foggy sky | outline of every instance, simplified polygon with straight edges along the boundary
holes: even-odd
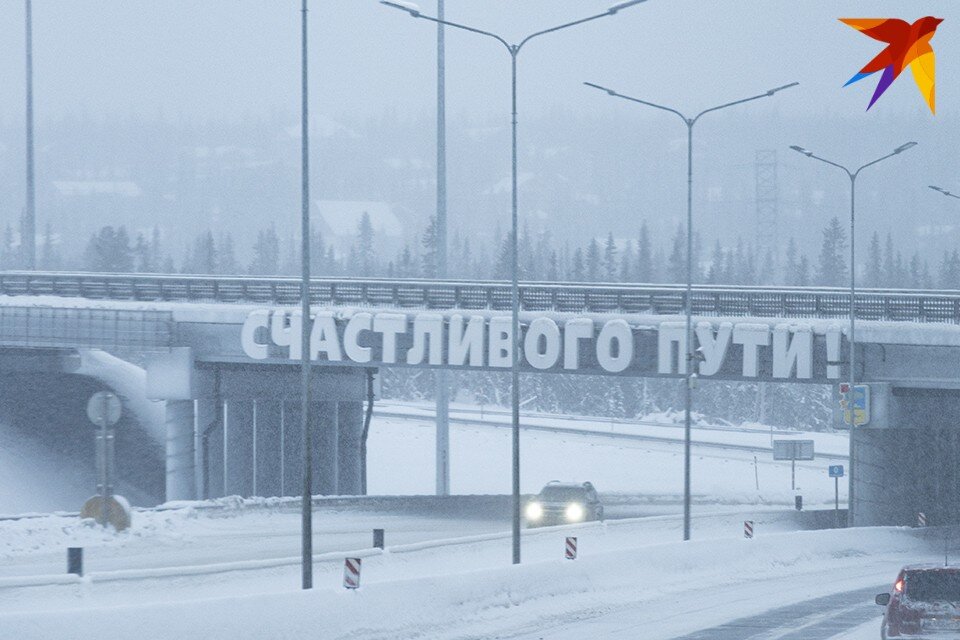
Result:
[[[946,19],[932,42],[938,55],[940,113],[956,112],[959,96],[954,62],[960,53],[960,6],[946,0],[919,3],[770,0],[651,0],[620,14],[535,41],[521,54],[522,111],[541,110],[557,105],[586,110],[602,109],[606,103],[579,86],[584,79],[611,84],[658,101],[698,108],[797,79],[804,88],[781,101],[784,111],[863,113],[869,97],[869,82],[841,91],[841,84],[878,52],[881,45],[838,22],[837,17],[896,16],[911,20],[930,12]],[[295,0],[165,0],[159,3],[142,0],[33,0],[38,113],[41,118],[79,111],[214,118],[296,111],[298,91],[299,3]],[[433,110],[435,26],[379,5],[375,0],[313,0],[310,16],[313,108],[324,114],[396,112],[414,114]],[[449,106],[453,113],[493,115],[503,112],[508,88],[509,57],[499,44],[471,34],[450,32],[448,40]],[[447,0],[447,18],[502,33],[508,39],[605,9],[612,0]],[[23,1],[7,0],[0,5],[0,78],[6,88],[0,110],[4,119],[22,115],[23,41]],[[925,122],[911,78],[904,78],[885,95],[877,111],[913,111]],[[434,13],[435,1],[424,0],[421,9]]]
[[[920,199],[925,184],[938,183],[960,190],[954,150],[958,147],[960,6],[952,0],[903,1],[765,0],[652,0],[619,14],[532,42],[520,56],[521,144],[526,123],[559,110],[601,118],[648,134],[648,148],[675,157],[682,150],[683,126],[669,116],[611,98],[581,85],[585,79],[691,112],[796,80],[801,87],[704,121],[698,149],[709,148],[715,162],[723,161],[723,132],[761,121],[775,132],[756,142],[756,148],[783,148],[784,177],[806,161],[785,149],[797,143],[854,166],[883,154],[910,139],[922,143],[909,157],[877,167],[870,189],[888,188],[895,178]],[[109,118],[210,121],[273,117],[288,119],[294,131],[299,107],[299,0],[71,0],[33,0],[38,144],[42,149],[44,123],[69,115]],[[317,123],[373,117],[425,122],[424,139],[434,136],[430,123],[435,107],[435,26],[369,0],[311,0],[311,109]],[[911,21],[929,13],[945,19],[932,43],[937,54],[938,116],[931,116],[907,71],[868,114],[865,110],[876,82],[873,78],[844,89],[842,85],[883,46],[837,21],[837,17],[898,17]],[[448,125],[452,135],[480,122],[509,123],[509,56],[498,43],[471,34],[447,31]],[[447,18],[505,34],[510,39],[605,9],[615,0],[447,0]],[[23,122],[23,1],[0,2],[0,120],[8,125]],[[811,125],[801,131],[778,122],[812,122],[819,115],[849,119],[849,135],[828,134]],[[507,150],[496,149],[488,159],[508,170]],[[0,141],[2,153],[20,155],[16,141]],[[935,202],[927,206],[947,216],[949,202]],[[423,0],[421,9],[433,14],[436,1]],[[452,166],[461,161],[455,148],[449,151]],[[570,132],[554,131],[557,145]],[[323,156],[322,142],[313,151]]]

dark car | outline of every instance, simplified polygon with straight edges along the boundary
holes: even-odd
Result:
[[[881,626],[881,638],[960,638],[960,567],[936,565],[908,565],[901,570],[890,592],[876,595],[876,604],[886,607]]]
[[[578,484],[553,481],[543,487],[540,493],[526,505],[525,512],[527,525],[532,527],[556,524],[564,524],[603,519],[603,508],[595,489],[589,481]]]

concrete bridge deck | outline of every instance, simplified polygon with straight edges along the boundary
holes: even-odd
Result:
[[[298,486],[298,424],[299,284],[291,278],[274,278],[5,273],[0,274],[0,374],[21,380],[21,388],[36,387],[27,375],[57,376],[76,387],[77,405],[86,391],[71,381],[76,353],[98,347],[142,366],[138,401],[162,400],[160,473],[165,469],[167,498],[275,492]],[[523,283],[521,334],[514,342],[509,321],[509,287],[503,283],[316,279],[312,284],[311,357],[318,367],[312,391],[317,493],[362,493],[363,405],[369,400],[370,375],[382,366],[508,370],[512,345],[519,345],[524,370],[531,373],[580,373],[642,377],[681,377],[684,372],[683,287]],[[910,523],[921,510],[936,523],[960,521],[960,475],[954,462],[960,451],[960,292],[866,291],[858,294],[857,380],[871,385],[871,422],[853,433],[854,524]],[[704,358],[696,364],[699,376],[722,380],[828,383],[846,379],[846,293],[836,289],[699,287],[694,292],[695,338]]]

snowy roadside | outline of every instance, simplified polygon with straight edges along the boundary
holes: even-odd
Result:
[[[836,433],[772,429],[768,426],[750,422],[740,426],[713,424],[699,417],[693,429],[693,440],[697,442],[753,447],[772,451],[771,439],[814,439],[816,453],[840,456],[848,456],[849,440],[847,433]],[[682,421],[678,423],[681,414],[668,412],[654,414],[633,420],[612,419],[599,417],[571,416],[531,413],[522,413],[522,426],[541,426],[559,429],[571,429],[659,438],[682,439]],[[434,406],[416,402],[381,401],[376,404],[375,414],[434,419]],[[477,421],[481,419],[477,406],[452,404],[449,417]],[[482,421],[493,425],[510,423],[510,413],[496,408],[483,413]]]
[[[927,556],[925,543],[911,530],[888,528],[770,534],[750,540],[730,539],[638,546],[633,541],[643,522],[625,522],[618,526],[580,527],[581,555],[574,563],[561,558],[563,531],[544,532],[525,541],[525,565],[506,565],[508,540],[489,539],[373,554],[364,559],[362,588],[354,592],[340,588],[340,562],[318,564],[314,592],[295,591],[296,567],[265,581],[259,572],[252,584],[242,584],[218,575],[208,577],[211,588],[202,594],[179,583],[164,598],[148,578],[128,582],[97,597],[90,583],[73,585],[71,597],[49,599],[49,588],[37,588],[4,605],[0,626],[12,638],[144,638],[204,637],[212,640],[245,637],[395,638],[400,637],[458,638],[481,637],[596,617],[612,611],[658,602],[655,619],[665,620],[662,626],[651,625],[645,638],[665,637],[781,604],[787,589],[812,589],[821,596],[858,586],[871,586],[895,573],[898,563]],[[691,606],[690,593],[761,587],[764,595],[733,602],[694,619],[681,613]],[[106,616],[111,623],[104,628],[99,622]]]

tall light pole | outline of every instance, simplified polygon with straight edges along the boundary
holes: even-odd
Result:
[[[695,365],[692,320],[693,238],[693,137],[694,127],[701,117],[706,114],[763,98],[769,97],[782,90],[797,86],[797,82],[778,87],[757,95],[705,109],[692,118],[676,109],[622,94],[612,89],[591,83],[585,82],[587,86],[606,92],[610,96],[619,98],[674,114],[682,120],[687,128],[687,234],[685,317],[685,359],[681,366],[685,381],[684,388],[685,421],[684,434],[684,509],[683,540],[689,540],[691,531],[691,425],[692,391],[696,375],[693,369]]]
[[[445,94],[445,27],[443,23],[445,16],[444,0],[437,0],[437,16],[439,21],[437,25],[437,126],[436,243],[436,277],[447,278],[447,259],[448,249],[447,234],[446,149]],[[436,434],[435,439],[436,495],[450,495],[449,399],[447,371],[439,368],[436,372],[436,408],[435,412]]]
[[[381,0],[381,4],[403,11],[415,18],[420,18],[494,39],[505,47],[511,58],[511,102],[512,144],[511,199],[512,327],[511,369],[512,442],[512,470],[513,520],[512,524],[513,544],[513,564],[520,564],[520,466],[519,443],[519,352],[522,342],[520,338],[519,307],[518,223],[517,138],[517,68],[519,54],[524,46],[535,38],[615,14],[622,10],[647,1],[643,0],[631,0],[619,3],[601,13],[533,33],[520,40],[517,44],[512,44],[498,34],[424,14],[414,3]]]
[[[301,410],[303,482],[301,504],[302,589],[312,589],[312,437],[310,419],[310,329],[310,231],[309,208],[309,148],[308,95],[308,31],[307,26],[308,0],[302,0],[301,17],[301,236]]]
[[[856,425],[854,405],[855,397],[855,314],[856,310],[855,303],[855,234],[856,180],[862,170],[901,153],[917,145],[917,142],[907,142],[886,155],[863,165],[853,171],[842,165],[817,155],[799,146],[791,145],[791,149],[803,155],[840,169],[847,175],[850,181],[850,283],[849,306],[849,334],[848,338],[849,352],[849,368],[848,372],[849,394],[848,404],[850,412],[849,464],[848,505],[848,526],[854,526],[854,440],[853,433]]]
[[[25,0],[25,36],[26,58],[26,203],[24,215],[21,225],[21,258],[23,267],[29,270],[34,270],[36,257],[35,240],[36,236],[35,229],[35,170],[34,145],[33,77],[33,49],[32,26],[32,0]]]

